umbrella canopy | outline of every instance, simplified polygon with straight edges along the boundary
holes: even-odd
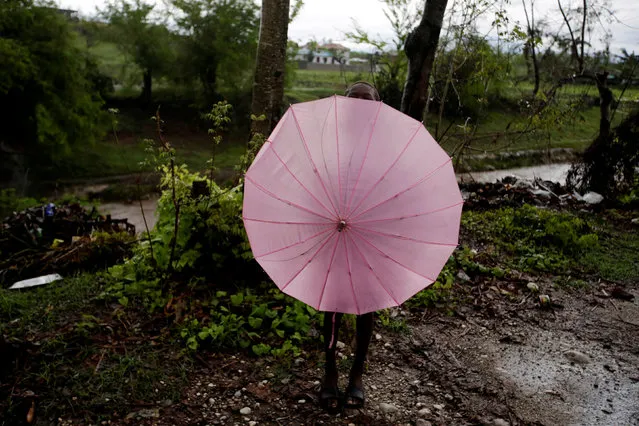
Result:
[[[273,131],[246,174],[243,216],[252,250],[258,262],[282,291],[321,311],[361,314],[398,305],[434,282],[458,242],[462,200],[450,159],[421,123],[380,102],[335,96],[331,98],[292,105]]]

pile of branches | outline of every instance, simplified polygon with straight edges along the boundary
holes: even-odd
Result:
[[[581,162],[575,164],[568,174],[567,185],[572,188],[581,192],[590,190],[601,194],[618,195],[630,191],[637,183],[639,179],[639,111],[635,111],[626,118],[606,137],[598,137],[589,148],[585,151]]]
[[[95,209],[87,210],[78,204],[67,204],[56,208],[52,205],[37,207],[14,213],[5,219],[0,226],[0,286],[7,287],[16,281],[50,273],[71,274],[76,272],[100,269],[114,264],[129,254],[132,242],[135,241],[135,227],[125,219],[114,220],[109,216],[100,216]]]

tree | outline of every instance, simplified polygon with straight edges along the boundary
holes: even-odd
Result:
[[[107,19],[111,26],[110,36],[118,44],[119,48],[133,60],[140,68],[143,74],[143,89],[140,97],[143,102],[149,104],[152,99],[152,91],[153,77],[163,74],[172,69],[173,61],[171,35],[164,23],[155,21],[151,15],[155,6],[145,3],[141,0],[118,0],[110,2],[101,14]]]
[[[422,121],[427,102],[429,81],[437,49],[444,16],[448,0],[426,0],[422,17],[420,23],[407,37],[404,49],[408,60],[408,72],[402,98],[401,111],[418,120]]]
[[[205,100],[209,103],[219,98],[218,86],[222,86],[228,90],[244,90],[252,80],[259,28],[259,24],[256,4],[251,0],[171,0],[171,4],[179,10],[175,18],[181,30],[182,44],[180,51],[179,63],[182,69],[182,74],[187,80],[197,78],[203,87]]]
[[[287,54],[287,40],[290,0],[263,0],[256,68],[253,87],[252,113],[257,116],[265,115],[265,119],[253,121],[252,132],[268,135],[279,119],[284,90],[284,82]]]
[[[534,7],[535,3],[534,0],[530,0],[530,14],[528,11],[526,0],[522,0],[522,5],[524,9],[526,20],[526,32],[527,36],[524,48],[524,55],[531,60],[533,69],[534,83],[532,96],[535,97],[539,91],[540,85],[540,77],[539,62],[537,56],[537,45],[539,44],[540,40],[539,32],[535,22]]]
[[[78,144],[90,144],[102,135],[104,114],[101,109],[102,103],[93,77],[98,75],[96,66],[85,50],[81,49],[74,33],[67,21],[53,9],[42,7],[52,4],[23,0],[0,2],[0,116],[3,124],[0,130],[0,170],[14,170],[13,177],[18,177],[20,167],[30,168],[32,175],[42,171],[43,167],[49,167],[55,159],[69,152],[69,148]],[[12,160],[23,157],[22,164]]]

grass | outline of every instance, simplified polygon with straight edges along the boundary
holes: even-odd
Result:
[[[178,400],[190,363],[161,333],[162,324],[150,323],[147,315],[134,309],[122,311],[101,300],[102,282],[97,275],[81,275],[45,286],[18,291],[0,290],[0,336],[4,336],[10,346],[0,356],[0,406],[5,424],[21,424],[32,402],[27,390],[37,394],[37,415],[42,419],[57,416],[63,412],[73,412],[75,417],[97,421],[112,416],[114,412],[126,415],[127,406],[141,400]]]

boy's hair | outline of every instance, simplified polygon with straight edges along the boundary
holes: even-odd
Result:
[[[379,94],[375,86],[372,84],[366,81],[358,81],[354,83],[353,83],[347,88],[345,92],[345,96],[349,96],[353,88],[359,85],[364,85],[369,87],[374,91],[375,99],[375,100],[380,101],[381,99]]]

